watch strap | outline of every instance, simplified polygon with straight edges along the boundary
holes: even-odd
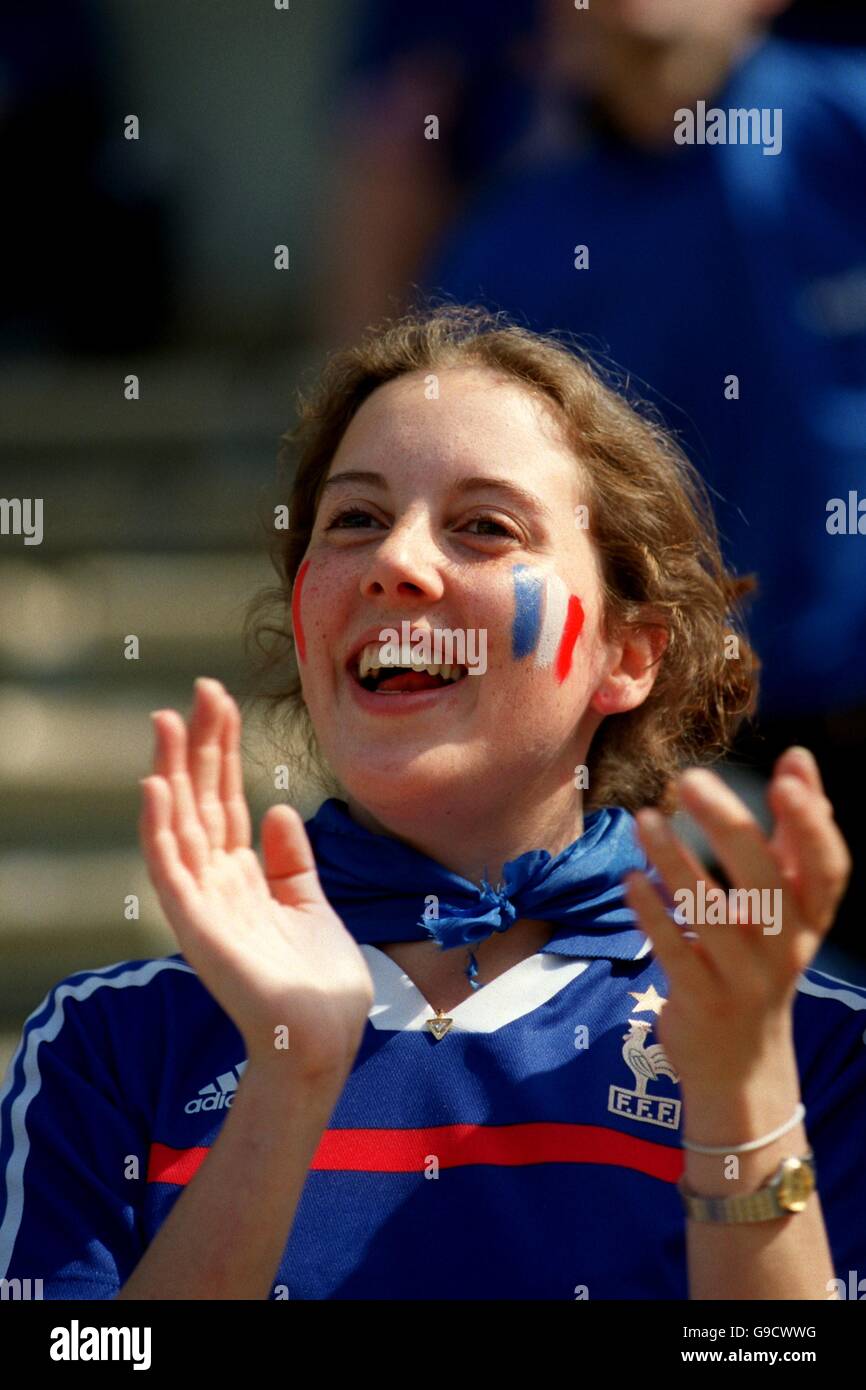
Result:
[[[683,1177],[678,1186],[686,1213],[692,1219],[699,1221],[726,1224],[752,1223],[776,1219],[801,1211],[816,1185],[814,1157],[811,1152],[791,1160],[783,1160],[773,1177],[763,1187],[752,1193],[733,1194],[727,1197],[715,1196],[700,1196],[689,1191]],[[790,1168],[794,1168],[801,1173],[800,1182],[801,1189],[792,1205],[779,1201],[779,1190]]]

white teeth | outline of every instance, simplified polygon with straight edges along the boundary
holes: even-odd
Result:
[[[361,681],[371,674],[389,667],[405,667],[403,662],[381,662],[381,644],[367,643],[361,652],[358,661],[358,674]],[[457,665],[446,664],[436,665],[427,664],[411,660],[410,667],[413,671],[424,672],[433,675],[440,675],[443,679],[454,681],[460,677],[461,668]]]

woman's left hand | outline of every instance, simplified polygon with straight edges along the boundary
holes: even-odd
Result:
[[[757,913],[753,894],[749,912],[729,913],[730,894],[721,889],[693,854],[671,831],[664,816],[650,808],[637,813],[641,843],[681,912],[712,898],[713,888],[724,897],[721,919],[677,925],[647,876],[638,872],[627,876],[627,897],[669,981],[669,996],[655,1025],[659,1038],[687,1093],[720,1094],[746,1084],[761,1072],[772,1071],[774,1056],[791,1045],[791,1010],[798,976],[809,965],[834,919],[850,875],[851,858],[824,791],[815,759],[805,748],[791,747],[777,760],[766,797],[775,822],[769,839],[744,804],[718,776],[706,769],[691,769],[678,778],[679,801],[701,827],[734,889],[759,889]]]

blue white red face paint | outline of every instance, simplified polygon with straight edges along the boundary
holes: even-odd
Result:
[[[301,602],[303,583],[311,560],[305,559],[299,568],[293,585],[291,606],[293,630],[297,652],[301,661],[305,661],[306,651],[305,636],[301,614]]]
[[[512,633],[512,653],[517,660],[533,655],[535,667],[551,669],[557,682],[561,684],[570,672],[574,647],[584,623],[584,612],[578,596],[570,593],[559,576],[521,564],[512,566],[514,586],[515,608]]]

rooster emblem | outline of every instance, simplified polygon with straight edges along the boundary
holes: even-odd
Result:
[[[622,1059],[634,1077],[635,1087],[631,1090],[615,1085],[610,1085],[607,1110],[617,1116],[671,1130],[679,1127],[682,1103],[678,1096],[647,1094],[648,1084],[663,1078],[676,1087],[679,1077],[660,1043],[648,1043],[652,1022],[628,1017],[629,1031],[623,1035]],[[637,1002],[632,1012],[648,1011],[658,1015],[666,1001],[651,987],[642,993],[636,991],[630,992]]]
[[[647,1046],[647,1038],[652,1026],[649,1021],[629,1019],[630,1031],[623,1036],[624,1046],[622,1050],[623,1059],[635,1078],[635,1095],[645,1096],[647,1083],[661,1076],[667,1076],[675,1085],[679,1078],[659,1042]]]

